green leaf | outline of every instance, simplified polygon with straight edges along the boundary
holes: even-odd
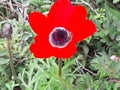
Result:
[[[9,59],[0,58],[0,65],[3,64],[5,64],[9,62]]]
[[[113,0],[113,3],[118,3],[120,0]]]
[[[117,35],[116,37],[116,41],[120,41],[120,35]]]
[[[24,35],[22,39],[24,40],[22,41],[27,41],[31,36],[32,38],[32,33],[28,32],[24,32]]]
[[[6,49],[0,49],[0,57],[3,56],[7,55],[8,53]],[[1,60],[1,59],[0,58],[0,60]]]
[[[2,72],[4,70],[1,66],[0,68],[0,72]]]

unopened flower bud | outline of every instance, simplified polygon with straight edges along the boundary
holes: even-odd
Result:
[[[4,38],[8,38],[7,39],[11,37],[12,31],[12,25],[9,23],[6,22],[2,24],[1,29],[1,34]]]

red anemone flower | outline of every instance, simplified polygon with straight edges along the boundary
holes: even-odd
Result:
[[[76,43],[79,42],[93,34],[96,30],[95,23],[94,25],[92,21],[86,19],[87,14],[86,9],[82,6],[78,5],[74,6],[71,4],[69,0],[57,0],[53,5],[50,10],[47,16],[46,16],[39,12],[33,12],[29,14],[28,19],[29,23],[31,27],[37,35],[36,36],[34,39],[34,43],[30,46],[30,50],[34,55],[35,57],[40,58],[47,58],[53,56],[54,56],[57,58],[70,58],[76,51]]]

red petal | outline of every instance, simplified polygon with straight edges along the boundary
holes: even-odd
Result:
[[[73,33],[73,41],[78,42],[78,41],[82,41],[83,40],[91,35],[92,35],[96,32],[96,28],[95,24],[91,21],[87,20],[84,20],[80,22],[73,24],[75,23],[71,23],[72,25],[68,27],[70,31],[71,30],[74,30],[72,31]]]
[[[50,57],[51,53],[50,55],[51,51],[48,52],[49,48],[51,48],[48,41],[49,41],[48,38],[50,31],[49,32],[49,27],[46,26],[48,25],[46,21],[47,20],[45,16],[42,14],[38,12],[32,12],[34,13],[30,13],[28,17],[28,20],[31,27],[34,31],[37,35],[38,34],[34,39],[34,42],[30,47],[31,54],[32,52],[36,58],[37,57],[38,59],[38,57],[43,58],[41,57],[47,58],[45,57]]]
[[[33,12],[31,13],[30,13],[28,17],[28,21],[31,27],[37,35],[38,34],[39,34],[45,30],[47,28],[45,28],[47,24],[46,25],[46,20],[47,20],[45,16],[39,12]]]
[[[72,42],[70,43],[66,46],[66,47],[61,49],[59,48],[54,49],[54,56],[58,58],[71,58],[76,52],[76,44]]]
[[[72,5],[69,1],[70,0],[57,0],[51,8],[49,12],[48,17],[49,23],[53,24],[53,26],[65,26],[67,22],[68,22],[70,17],[71,17],[72,14],[74,9]]]
[[[94,23],[91,21],[87,20],[85,21],[80,24],[81,26],[80,30],[74,33],[76,33],[76,40],[81,41],[85,39],[86,38],[87,38],[92,35],[96,32],[96,27]]]
[[[80,5],[76,5],[75,7],[74,5],[74,12],[72,17],[76,19],[82,19],[82,20],[86,19],[87,15],[87,11],[86,11],[85,7],[84,7]]]
[[[86,20],[86,16],[87,14],[85,8],[81,6],[76,6],[73,8],[75,8],[73,16],[71,17],[67,25],[66,26],[68,29],[69,30],[72,32],[73,32],[73,41],[77,42],[80,41],[81,41],[86,38],[93,34],[95,31],[96,33],[96,28],[95,24],[91,21],[90,20]]]
[[[35,57],[40,58],[47,58],[51,56],[53,50],[51,50],[52,48],[49,43],[47,38],[45,37],[37,36],[34,38],[35,42],[30,46],[30,51],[33,53]]]
[[[64,48],[57,48],[53,47],[49,44],[48,40],[46,40],[43,38],[39,36],[36,36],[35,39],[35,43],[34,43],[30,46],[30,50],[34,55],[36,58],[48,58],[52,56],[55,56],[57,58],[69,58],[73,56],[73,53],[74,55],[76,51],[76,47],[75,43],[72,42],[68,44],[69,45]]]
[[[69,44],[64,48],[57,48],[53,47],[49,44],[48,40],[45,39],[45,38],[38,36],[35,37],[35,41],[30,47],[31,54],[32,52],[36,58],[48,58],[52,56],[55,56],[57,58],[69,58],[73,56],[73,53],[74,55],[76,51],[76,47],[75,43],[72,42]]]

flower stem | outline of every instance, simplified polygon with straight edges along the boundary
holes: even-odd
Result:
[[[58,76],[61,77],[62,69],[62,59],[58,59]]]
[[[12,58],[11,45],[11,39],[9,39],[11,38],[7,39],[8,50],[10,61],[10,65],[12,76],[13,77],[15,78],[15,72],[13,62]]]
[[[62,63],[63,59],[58,59],[58,77],[61,83],[67,90],[71,90],[69,85],[67,81],[66,80],[62,78]]]
[[[10,66],[12,75],[12,79],[15,79],[18,83],[20,86],[22,90],[24,90],[24,89],[21,84],[19,80],[18,80],[16,75],[14,66],[12,56],[11,48],[12,44],[11,46],[11,41],[12,39],[11,38],[7,38],[7,44],[9,56],[10,62]]]

